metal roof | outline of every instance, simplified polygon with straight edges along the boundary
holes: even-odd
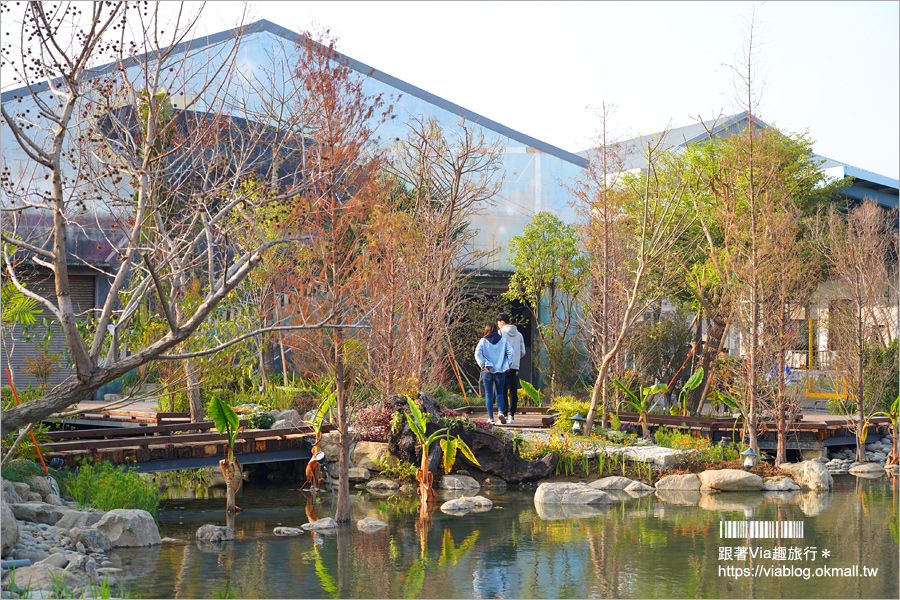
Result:
[[[658,150],[678,152],[693,144],[707,140],[710,132],[717,137],[733,133],[745,127],[749,117],[746,112],[695,123],[685,126],[669,129],[664,140],[660,141],[663,131],[623,141],[618,144],[618,148],[624,160],[623,170],[639,169],[646,166],[645,152],[648,145],[660,144]],[[900,181],[826,157],[816,154],[817,158],[823,161],[820,168],[829,175],[836,177],[853,177],[855,182],[843,193],[848,197],[859,200],[869,196],[883,206],[898,207],[898,191],[900,191]],[[758,127],[770,127],[766,123],[754,118]],[[588,158],[593,150],[578,152],[583,157]]]
[[[461,116],[467,120],[547,154],[552,155],[583,168],[587,168],[588,162],[586,158],[559,148],[510,128],[470,110],[446,100],[340,53],[336,52],[338,56],[345,60],[348,66],[366,77],[370,77],[454,114]],[[302,35],[264,19],[253,23],[207,36],[180,43],[173,48],[173,54],[187,50],[195,50],[224,42],[243,32],[244,36],[260,33],[268,33],[296,43],[301,41]],[[6,103],[17,97],[48,90],[47,81],[32,85],[30,91],[27,86],[0,93],[0,102]],[[97,77],[116,69],[116,63],[110,63],[91,70]],[[133,59],[139,62],[153,58],[151,53],[145,53]]]

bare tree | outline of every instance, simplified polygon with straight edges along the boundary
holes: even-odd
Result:
[[[593,363],[599,367],[615,342],[628,304],[626,292],[630,275],[627,260],[627,237],[620,195],[617,190],[618,179],[624,171],[625,154],[621,145],[611,137],[609,126],[613,107],[603,103],[598,113],[601,120],[601,127],[596,146],[584,176],[568,186],[576,200],[576,207],[581,218],[577,229],[588,262],[592,265],[585,280],[586,287],[584,296],[586,324],[585,332],[591,334],[585,345]],[[602,422],[606,423],[606,409],[609,405],[608,379],[603,379],[602,404],[604,411]],[[614,372],[617,378],[622,379],[624,370],[620,354],[616,353]]]
[[[4,262],[14,287],[46,308],[61,329],[74,367],[74,376],[39,398],[3,413],[2,436],[89,397],[101,386],[154,359],[190,359],[210,354],[260,333],[254,330],[213,347],[167,354],[191,338],[219,304],[235,290],[271,248],[300,239],[260,235],[257,243],[243,247],[229,241],[235,231],[255,228],[252,207],[284,201],[315,182],[297,166],[307,144],[296,122],[304,120],[303,110],[275,113],[257,98],[269,98],[273,87],[242,72],[238,59],[245,28],[238,27],[233,38],[212,44],[191,42],[198,15],[188,15],[182,6],[95,2],[84,15],[79,4],[50,5],[30,1],[18,26],[21,54],[14,57],[10,46],[4,46],[3,65],[16,70],[25,88],[2,107],[3,127],[15,141],[22,169],[6,166],[2,174],[5,249]],[[71,297],[69,264],[84,265],[110,281],[109,295],[80,332]],[[127,328],[139,307],[154,305],[166,327],[154,338],[117,361],[103,359],[115,331]],[[16,261],[44,269],[54,275],[55,299],[45,298],[30,290],[17,274]],[[83,253],[87,230],[110,248],[110,268],[99,266]],[[245,183],[255,176],[274,183],[264,195],[246,189]],[[188,282],[202,280],[195,301],[183,302]],[[241,109],[253,101],[265,118]],[[108,67],[92,68],[104,59],[111,61]],[[12,33],[10,21],[4,19],[4,32]]]
[[[837,354],[836,364],[839,375],[847,380],[849,396],[855,409],[855,415],[848,419],[848,426],[855,432],[857,439],[857,460],[865,462],[864,433],[872,413],[876,412],[885,393],[893,397],[896,391],[885,389],[897,369],[895,354],[894,364],[875,369],[866,369],[866,354],[874,349],[885,348],[892,337],[892,330],[897,326],[895,308],[889,303],[896,295],[896,277],[892,275],[890,266],[897,256],[896,225],[898,212],[879,207],[873,200],[865,200],[845,216],[833,210],[816,231],[816,239],[821,253],[829,267],[838,297],[827,320],[827,325],[831,339],[830,346]]]
[[[445,371],[450,354],[450,332],[456,325],[460,306],[465,297],[466,284],[476,272],[486,253],[474,250],[473,240],[477,231],[470,223],[478,211],[493,201],[502,184],[501,164],[502,156],[499,142],[487,142],[477,124],[460,121],[453,130],[444,129],[437,121],[419,117],[411,119],[408,137],[396,146],[394,158],[389,167],[390,175],[402,188],[399,192],[400,205],[392,210],[408,214],[406,240],[395,259],[401,262],[407,282],[401,300],[407,320],[409,353],[408,373],[416,382],[437,381]]]
[[[590,431],[603,395],[602,391],[611,364],[618,352],[630,328],[649,306],[657,302],[669,288],[673,270],[662,268],[692,220],[692,211],[686,211],[684,194],[686,187],[682,169],[669,167],[670,157],[660,153],[659,147],[666,137],[664,131],[654,144],[648,144],[646,153],[647,169],[639,174],[627,174],[621,181],[622,204],[624,225],[631,234],[626,241],[626,260],[629,267],[629,276],[624,290],[625,308],[615,337],[601,362],[591,398],[591,404],[586,421],[586,429]],[[609,406],[602,406],[604,421]],[[602,263],[591,268],[604,268]]]

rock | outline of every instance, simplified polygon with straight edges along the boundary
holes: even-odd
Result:
[[[31,492],[31,488],[27,483],[21,482],[10,482],[18,495],[24,502],[28,497]]]
[[[586,484],[572,483],[541,483],[535,493],[534,500],[535,504],[560,504],[593,505],[610,504],[612,500],[609,495]]]
[[[38,493],[33,491],[28,493],[28,497],[25,499],[27,503],[43,503],[43,497]]]
[[[43,497],[51,494],[55,494],[58,489],[55,480],[48,476],[33,476],[28,479],[28,484],[32,492],[37,492]]]
[[[849,473],[855,475],[876,474],[880,476],[885,473],[884,467],[882,465],[875,463],[866,463],[849,469]]]
[[[743,491],[760,491],[763,487],[763,479],[759,476],[742,470],[734,469],[722,469],[718,470],[711,470],[705,471],[699,474],[701,485],[718,491],[736,492]]]
[[[69,557],[64,554],[60,553],[50,555],[35,565],[51,565],[61,569],[65,569],[69,563]]]
[[[65,504],[57,495],[53,494],[48,494],[44,499],[45,502],[52,505],[57,506],[68,508]]]
[[[49,525],[55,525],[69,509],[42,503],[40,503],[28,503],[9,505],[16,519],[37,523],[41,523]]]
[[[372,533],[381,529],[387,526],[386,523],[371,517],[367,517],[359,520],[357,523],[357,528],[364,533]]]
[[[370,472],[367,468],[357,467],[353,467],[348,470],[348,477],[349,481],[354,482],[365,482],[370,480],[371,476]]]
[[[657,490],[691,490],[696,491],[700,489],[701,485],[699,477],[695,474],[686,474],[684,475],[672,475],[661,478],[655,485]]]
[[[279,414],[275,423],[273,424],[272,429],[289,428],[296,428],[304,426],[299,414],[296,410],[290,409],[284,411]]]
[[[408,483],[403,485],[399,487],[399,492],[403,494],[415,493],[417,489],[417,485],[409,484]]]
[[[399,484],[394,481],[386,479],[376,479],[368,482],[366,485],[366,490],[369,491],[393,492],[399,489]]]
[[[2,480],[2,502],[9,504],[14,504],[21,503],[22,499],[17,492],[13,482]]]
[[[273,530],[273,534],[277,536],[298,536],[303,534],[303,529],[299,528],[289,527],[275,527]]]
[[[450,514],[466,514],[470,512],[474,509],[474,505],[464,496],[443,503],[440,508],[442,512]]]
[[[70,534],[77,544],[82,544],[87,551],[92,553],[97,552],[108,552],[112,547],[112,543],[108,536],[104,532],[92,527],[77,527],[70,530]]]
[[[698,504],[699,507],[707,510],[724,511],[726,512],[751,510],[761,505],[765,499],[762,494],[754,492],[731,492],[727,493],[723,493],[701,494],[701,498]]]
[[[64,529],[71,529],[79,527],[89,527],[100,521],[101,518],[106,514],[104,511],[96,509],[81,509],[77,510],[68,510],[59,520],[56,524],[57,527]]]
[[[625,477],[615,476],[610,476],[591,482],[589,485],[595,489],[602,490],[625,490],[630,485],[636,481]]]
[[[351,455],[351,460],[355,466],[379,472],[383,469],[382,465],[394,466],[398,463],[398,459],[391,455],[387,443],[367,441],[360,441],[356,445]]]
[[[799,487],[792,478],[784,476],[774,476],[765,478],[762,489],[765,491],[778,491],[799,490]]]
[[[473,505],[473,512],[486,512],[491,510],[493,506],[493,502],[489,499],[485,497],[481,496],[476,496],[466,497],[462,497]]]
[[[94,558],[78,554],[72,554],[69,558],[67,567],[65,567],[67,572],[89,576],[94,574],[96,570],[96,562]]]
[[[15,573],[10,575],[11,582],[10,587],[14,586],[20,590],[39,590],[48,585],[55,586],[57,582],[65,584],[70,588],[82,583],[83,579],[77,574],[52,565],[34,565],[29,567],[23,567],[15,570]]]
[[[814,461],[804,461],[796,467],[792,467],[792,476],[794,480],[801,489],[806,489],[816,491],[825,491],[833,488],[833,478],[826,468],[821,463]],[[779,467],[784,469],[784,464]]]
[[[337,523],[331,517],[328,517],[307,523],[301,525],[302,529],[309,531],[319,531],[333,529],[337,527]]]
[[[13,512],[5,502],[0,502],[0,555],[5,557],[14,546],[19,542],[20,536],[19,527]]]
[[[498,477],[486,477],[482,483],[483,488],[497,491],[506,489],[508,485],[506,481]]]
[[[339,464],[341,448],[338,433],[339,432],[334,431],[323,434],[319,443],[319,449],[324,452],[330,464]],[[351,459],[351,467],[356,466]]]
[[[93,527],[105,533],[109,538],[113,548],[124,547],[140,547],[157,545],[161,544],[158,528],[149,512],[135,509],[115,509],[106,513]]]
[[[50,554],[47,552],[38,548],[32,547],[26,547],[21,549],[17,549],[12,552],[14,558],[23,560],[27,559],[32,561],[32,565],[47,558]]]
[[[196,532],[195,536],[197,540],[214,543],[234,540],[234,531],[229,527],[210,524],[203,524]]]
[[[653,492],[654,488],[650,486],[639,481],[634,481],[626,487],[624,491],[634,496],[642,496]]]
[[[480,484],[472,477],[464,475],[446,475],[441,478],[440,486],[442,489],[453,490],[476,490],[480,489]]]

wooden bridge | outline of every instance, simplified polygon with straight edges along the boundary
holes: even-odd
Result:
[[[225,455],[227,437],[215,431],[213,422],[202,422],[124,427],[106,427],[90,429],[55,431],[46,435],[53,441],[44,445],[46,458],[61,458],[64,467],[70,468],[82,461],[133,465],[138,471],[149,472],[216,467]],[[261,430],[245,429],[239,434],[234,447],[235,457],[243,464],[301,460],[309,459],[314,433],[311,427]],[[324,426],[322,432],[332,431],[334,426]],[[242,426],[247,427],[248,421],[241,421]]]

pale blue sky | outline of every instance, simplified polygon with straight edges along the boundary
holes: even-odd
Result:
[[[250,8],[253,18],[264,18],[294,30],[308,29],[313,22],[331,28],[341,51],[362,62],[529,135],[574,152],[588,147],[600,121],[587,107],[605,101],[618,107],[612,126],[623,137],[656,132],[668,124],[685,125],[698,115],[705,118],[737,112],[729,66],[741,59],[752,7],[756,5],[759,81],[764,82],[758,114],[765,121],[792,132],[809,131],[817,153],[894,178],[900,175],[900,4],[896,2],[571,2],[256,2]],[[217,1],[204,22],[213,32],[233,24],[242,2],[227,8]]]
[[[764,121],[791,132],[809,131],[817,153],[894,178],[900,177],[900,2],[854,2],[497,2],[256,2],[249,5],[251,21],[261,17],[298,32],[314,25],[329,27],[338,40],[338,49],[353,58],[517,130],[572,152],[589,147],[600,121],[587,106],[607,102],[618,106],[610,126],[622,137],[657,132],[667,125],[690,125],[692,117],[708,118],[741,110],[734,98],[730,65],[741,61],[752,7],[756,5],[756,28],[759,57],[757,82],[764,82],[758,114]],[[237,25],[244,2],[218,2],[207,4],[200,33],[214,33]]]

